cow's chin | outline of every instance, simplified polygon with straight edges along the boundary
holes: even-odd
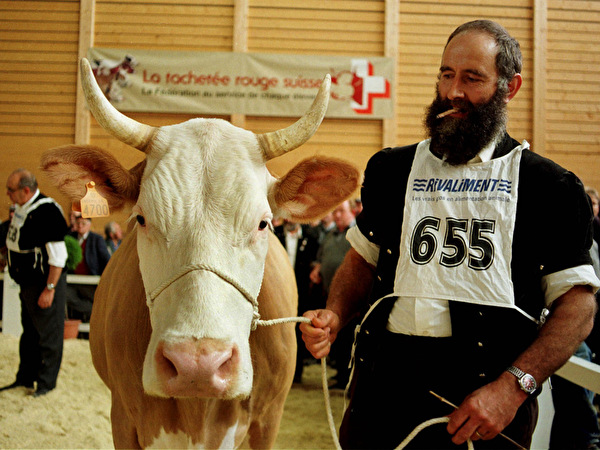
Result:
[[[205,338],[207,339],[180,339],[169,343],[161,342],[155,346],[149,344],[144,363],[142,379],[144,391],[149,395],[160,397],[175,398],[204,398],[235,399],[249,397],[252,387],[253,371],[249,356],[249,350],[240,352],[238,346],[229,342]]]

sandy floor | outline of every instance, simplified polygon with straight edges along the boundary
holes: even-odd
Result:
[[[91,362],[88,340],[65,340],[64,357],[57,388],[44,397],[34,398],[23,388],[0,392],[0,448],[6,449],[21,448],[89,448],[113,448],[110,421],[110,393],[96,374]],[[306,367],[303,383],[294,386],[287,400],[276,448],[283,449],[326,449],[334,447],[327,422],[321,385],[321,369],[319,364]],[[18,338],[0,333],[0,386],[13,383],[18,363]],[[331,400],[336,423],[340,423],[343,405],[343,395],[341,391],[332,391]]]

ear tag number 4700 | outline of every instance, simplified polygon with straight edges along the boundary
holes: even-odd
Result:
[[[100,194],[95,188],[95,183],[91,180],[86,186],[87,191],[85,196],[80,200],[82,217],[86,218],[103,217],[109,216],[109,209],[107,200],[103,197]]]

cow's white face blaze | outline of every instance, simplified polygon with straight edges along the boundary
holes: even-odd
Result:
[[[267,249],[267,240],[272,213],[267,200],[268,185],[274,181],[266,169],[255,135],[221,120],[196,119],[185,123],[159,129],[149,153],[137,204],[133,209],[137,224],[140,269],[148,297],[153,332],[146,356],[143,374],[144,389],[152,395],[170,395],[198,393],[229,398],[249,395],[252,383],[252,367],[249,348],[249,336],[253,314],[253,306],[246,296],[257,298],[260,289]],[[166,377],[173,375],[162,370],[164,346],[177,344],[193,338],[198,347],[191,357],[199,360],[207,345],[224,347],[223,363],[215,369],[229,365],[237,367],[222,376],[215,374],[208,382],[184,377],[182,383],[193,383],[195,387],[188,392]],[[174,374],[181,376],[182,367],[173,367]],[[175,365],[192,363],[168,360]],[[226,357],[231,350],[231,359]]]

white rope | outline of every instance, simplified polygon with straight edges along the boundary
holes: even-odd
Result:
[[[330,402],[330,397],[329,392],[327,375],[326,358],[321,358],[322,376],[322,381],[326,411],[330,432],[334,443],[337,450],[341,450],[338,437],[333,418],[332,410]]]
[[[248,292],[237,280],[218,269],[207,264],[201,263],[190,264],[183,267],[174,275],[164,281],[147,296],[149,301],[152,302],[168,287],[176,281],[191,272],[196,270],[212,272],[213,273],[231,285],[243,295],[253,306],[256,311],[258,310],[258,303],[256,297]]]
[[[325,406],[330,432],[336,448],[337,450],[341,450],[335,426],[330,400],[327,375],[326,358],[321,358],[321,366],[322,370],[321,372]],[[256,320],[256,324],[262,326],[269,326],[282,323],[298,322],[301,323],[311,323],[311,319],[304,317],[290,317],[288,318],[284,318],[269,320]]]
[[[269,326],[284,323],[302,322],[307,323],[311,323],[310,319],[303,317],[291,317],[287,318],[282,318],[269,320],[265,320],[257,319],[256,324],[260,326]]]
[[[404,440],[395,450],[401,450],[405,448],[412,440],[421,431],[425,428],[435,424],[444,423],[449,421],[449,417],[441,417],[437,418],[434,418],[426,421],[416,427]],[[474,448],[473,443],[470,439],[466,441],[469,450],[473,450]]]

